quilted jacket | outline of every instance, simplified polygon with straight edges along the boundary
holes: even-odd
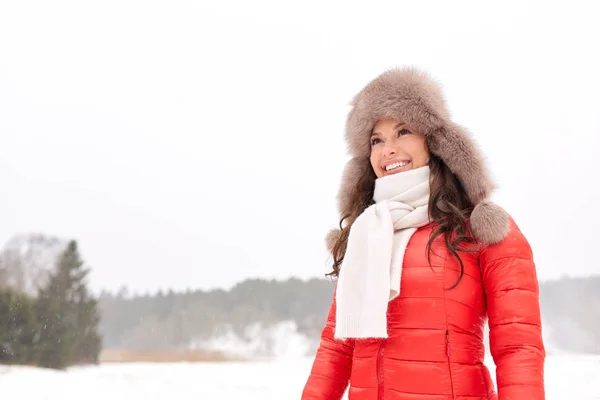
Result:
[[[335,340],[333,335],[335,327],[335,295],[332,302],[316,356],[302,394],[302,400],[339,400],[348,389],[348,400],[492,400],[540,400],[545,398],[543,372],[545,353],[542,338],[537,276],[530,245],[512,219],[510,231],[503,241],[492,245],[474,245],[473,252],[459,252],[464,265],[464,274],[457,287],[449,289],[459,278],[460,264],[445,246],[442,234],[432,245],[431,266],[427,260],[425,248],[432,229],[431,225],[419,229],[413,236],[406,250],[402,273],[400,295],[388,304],[388,339]],[[484,360],[484,325],[488,319],[490,352],[496,367],[497,391]]]

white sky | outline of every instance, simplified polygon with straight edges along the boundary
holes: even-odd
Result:
[[[134,290],[228,287],[247,277],[321,276],[329,267],[322,236],[337,223],[336,196],[340,174],[346,158],[343,131],[349,100],[368,81],[389,67],[412,64],[426,69],[442,82],[455,121],[471,128],[486,154],[500,187],[494,199],[511,213],[534,246],[540,279],[600,272],[596,257],[599,185],[597,160],[600,141],[600,65],[598,11],[594,2],[563,1],[564,6],[522,1],[497,3],[453,1],[328,2],[236,1],[0,1],[0,181],[4,190],[0,200],[0,243],[6,242],[14,233],[41,232],[79,240],[84,258],[92,268],[91,284],[94,289],[128,286]]]

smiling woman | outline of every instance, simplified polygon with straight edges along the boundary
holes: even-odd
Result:
[[[426,142],[425,136],[419,133],[417,129],[408,127],[405,123],[387,119],[378,121],[375,125],[371,137],[371,145],[372,149],[370,158],[371,164],[377,177],[381,177],[411,169],[423,167],[429,162],[429,153]]]
[[[426,74],[413,69],[394,69],[384,73],[366,86],[354,99],[348,118],[346,136],[352,156],[345,169],[338,195],[341,218],[340,228],[329,233],[328,243],[334,262],[331,275],[337,277],[335,293],[311,372],[302,395],[302,400],[339,400],[349,384],[348,400],[428,400],[433,399],[510,400],[541,400],[545,398],[544,383],[545,350],[542,338],[537,275],[529,243],[509,214],[488,199],[494,186],[477,146],[465,129],[451,120],[439,86]],[[484,326],[488,319],[490,349],[496,366],[497,390],[484,360]]]

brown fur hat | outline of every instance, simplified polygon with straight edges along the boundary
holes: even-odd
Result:
[[[426,138],[430,152],[440,157],[461,182],[469,198],[475,206],[469,221],[471,231],[478,240],[484,243],[495,243],[501,241],[507,234],[509,227],[509,216],[503,209],[487,200],[495,186],[484,163],[484,158],[475,142],[465,128],[451,121],[448,109],[440,87],[429,75],[414,68],[395,68],[386,71],[367,84],[353,99],[346,123],[346,139],[351,158],[344,170],[338,194],[338,205],[341,213],[347,210],[351,192],[360,189],[356,187],[357,178],[370,171],[370,137],[372,129],[376,122],[383,119],[391,119],[400,120],[418,129]],[[326,242],[330,250],[341,231],[335,230],[327,234]]]

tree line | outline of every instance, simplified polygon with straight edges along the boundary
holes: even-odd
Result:
[[[97,363],[102,346],[102,340],[98,329],[100,317],[97,307],[97,301],[89,294],[86,279],[90,269],[85,268],[75,241],[70,241],[56,259],[52,269],[45,271],[45,283],[37,288],[37,293],[28,293],[11,284],[6,273],[13,265],[2,265],[0,278],[0,364],[18,364],[60,369],[76,364],[87,363]]]
[[[298,332],[309,338],[319,337],[333,293],[333,283],[324,279],[311,279],[306,281],[292,278],[285,281],[250,279],[239,283],[229,290],[192,290],[177,292],[170,290],[141,295],[130,295],[125,287],[117,293],[104,292],[99,295],[99,306],[102,318],[100,326],[105,348],[141,351],[198,349],[213,350],[202,345],[212,339],[234,335],[242,342],[256,339],[257,330],[265,330],[285,321],[294,321]]]
[[[102,317],[100,327],[106,347],[137,350],[178,349],[189,347],[196,343],[233,334],[243,341],[249,335],[248,328],[254,326],[264,329],[284,321],[294,321],[298,331],[313,341],[311,351],[316,349],[333,294],[333,283],[326,279],[313,279],[305,281],[293,278],[285,281],[252,279],[240,283],[228,291],[221,290],[176,292],[170,291],[141,295],[129,295],[126,289],[114,294],[105,292],[98,298]],[[565,278],[540,283],[540,299],[545,331],[552,341],[553,345],[570,352],[600,353],[600,275],[581,278]]]
[[[0,253],[0,364],[24,364],[58,368],[84,363],[98,363],[102,349],[139,351],[186,350],[214,350],[209,346],[216,340],[235,336],[239,341],[251,343],[261,332],[284,322],[293,322],[298,332],[311,341],[310,352],[316,349],[333,294],[333,283],[326,279],[298,279],[278,280],[248,279],[227,290],[160,291],[147,294],[130,294],[125,287],[116,293],[105,291],[96,298],[89,293],[86,282],[89,270],[85,267],[75,240],[68,243],[41,236],[31,236],[10,242]],[[565,278],[540,283],[541,303],[545,333],[549,332],[553,343],[566,351],[600,354],[600,275],[583,278]],[[265,345],[260,349],[267,351],[270,338],[265,336]]]

